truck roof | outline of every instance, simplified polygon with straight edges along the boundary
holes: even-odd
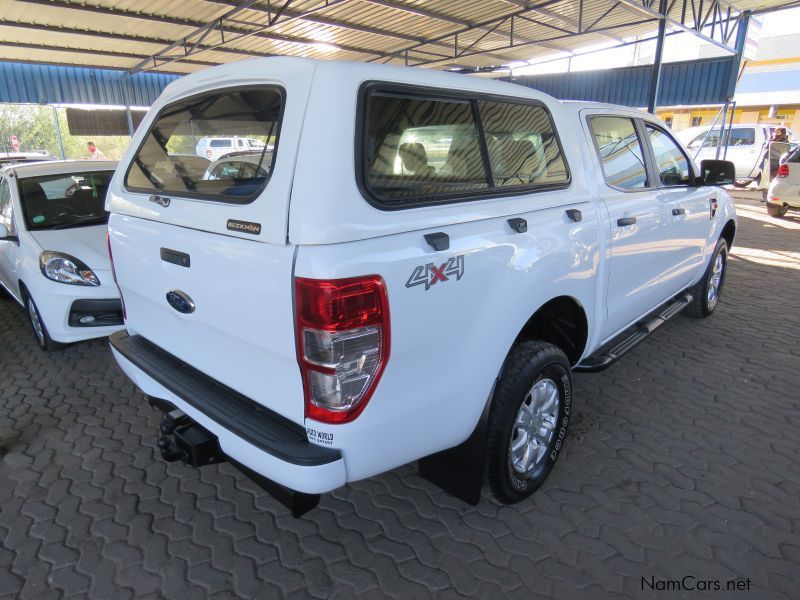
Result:
[[[250,82],[262,72],[264,80],[268,81],[285,73],[295,71],[323,71],[334,72],[338,80],[344,85],[348,84],[355,87],[372,80],[417,84],[425,86],[445,87],[458,90],[534,99],[550,102],[558,102],[555,98],[537,90],[517,84],[430,69],[347,61],[328,61],[294,57],[282,56],[248,60],[217,66],[184,76],[167,86],[161,96],[165,101],[199,91],[246,81]]]

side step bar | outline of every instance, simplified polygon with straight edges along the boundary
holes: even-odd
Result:
[[[680,312],[694,300],[690,293],[683,293],[669,303],[663,306],[657,314],[647,317],[585,359],[572,369],[576,372],[598,372],[606,369],[646,338],[665,322]]]

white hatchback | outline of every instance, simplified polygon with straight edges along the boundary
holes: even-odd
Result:
[[[106,336],[122,328],[123,316],[118,290],[113,280],[106,242],[108,214],[104,209],[105,197],[116,163],[109,161],[53,161],[6,167],[0,171],[0,285],[25,308],[38,344],[44,350],[53,350],[67,343]]]
[[[768,214],[773,217],[783,217],[789,209],[800,210],[800,148],[790,153],[779,167],[775,177],[773,178],[767,193],[766,206]]]

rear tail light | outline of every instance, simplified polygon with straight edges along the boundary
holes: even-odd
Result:
[[[786,163],[780,165],[776,173],[775,177],[778,178],[785,178],[789,176],[789,168],[788,164],[784,164]]]
[[[211,159],[212,155],[212,151],[210,149],[206,149],[205,153],[207,158]]]
[[[306,417],[328,423],[342,423],[354,420],[367,404],[379,381],[389,357],[390,339],[390,327],[388,301],[385,284],[380,275],[354,278],[329,280],[295,278],[298,358],[302,373],[305,395]]]
[[[107,245],[112,274],[113,279],[120,295],[121,305],[122,307],[123,321],[127,321],[126,309],[124,299],[118,282],[114,265],[113,254],[111,248],[110,236],[108,231],[106,235],[107,241]]]

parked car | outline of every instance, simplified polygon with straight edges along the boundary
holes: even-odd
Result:
[[[214,161],[224,155],[233,152],[243,152],[260,151],[264,149],[265,141],[258,139],[246,137],[232,136],[227,137],[206,137],[199,140],[196,145],[196,155],[207,158],[210,161]]]
[[[9,166],[0,170],[0,284],[25,309],[38,345],[46,351],[58,348],[66,343],[106,336],[121,329],[123,322],[118,290],[113,281],[106,243],[107,213],[104,208],[106,194],[116,163],[109,161],[53,161]]]
[[[256,177],[267,177],[269,168],[272,162],[272,153],[269,149],[265,152],[263,148],[259,151],[251,151],[235,152],[224,155],[209,165],[203,178],[207,180],[232,179],[252,179]]]
[[[691,137],[688,132],[679,137],[686,140],[686,144],[690,154],[699,164],[702,160],[715,158],[717,154],[717,148],[722,144],[720,151],[720,157],[734,163],[736,170],[736,177],[739,184],[746,184],[754,180],[759,180],[762,167],[764,145],[770,138],[776,126],[767,124],[733,124],[730,132],[725,127],[724,140],[720,142],[721,135],[719,126],[709,133],[710,126],[692,128]]]
[[[783,157],[775,177],[772,180],[766,196],[766,208],[769,215],[773,217],[783,217],[790,209],[795,210],[800,209],[800,149],[796,149]]]
[[[0,167],[12,164],[57,160],[46,151],[39,151],[37,152],[0,152]]]
[[[507,503],[523,500],[544,482],[560,454],[574,410],[572,372],[604,369],[674,314],[708,317],[718,305],[736,225],[734,203],[718,185],[733,182],[733,164],[706,160],[699,171],[662,123],[647,113],[612,105],[561,102],[526,87],[422,69],[284,58],[227,65],[176,80],[164,91],[137,132],[111,184],[109,238],[117,281],[126,307],[126,330],[110,337],[114,356],[127,375],[166,414],[158,444],[164,458],[198,466],[229,459],[300,514],[315,504],[319,494],[419,459],[422,474],[462,499],[477,504],[485,475],[495,497]],[[197,119],[221,132],[227,124],[214,114],[264,132],[279,130],[267,177],[189,181],[179,172],[153,181],[148,157],[159,156]]]

